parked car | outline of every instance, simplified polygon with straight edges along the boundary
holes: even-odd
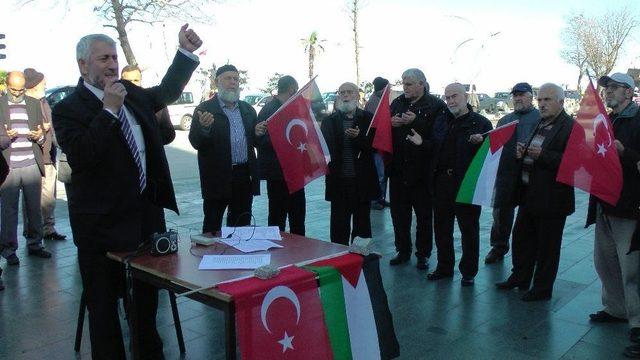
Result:
[[[512,99],[511,94],[510,92],[497,92],[494,94],[494,98],[496,101],[496,107],[498,111],[506,112],[510,112],[513,111],[513,103]]]
[[[257,111],[255,112],[259,112],[266,102],[261,101],[266,98],[272,99],[270,95],[265,93],[257,93],[255,94],[249,94],[245,96],[244,95],[243,101],[247,102],[250,105]],[[257,104],[261,104],[260,108]]]
[[[61,86],[52,88],[45,91],[45,96],[46,100],[51,108],[52,108],[60,101],[75,91],[75,86],[69,85],[67,86]]]
[[[193,93],[189,91],[184,91],[180,96],[175,102],[171,104],[167,107],[168,109],[172,124],[182,130],[189,130],[191,125],[192,119],[192,115],[197,105],[194,101],[193,97]]]
[[[478,108],[477,110],[479,113],[484,110],[486,112],[491,114],[496,113],[498,109],[497,104],[498,100],[484,93],[477,93],[478,98],[479,102]]]
[[[252,104],[253,108],[255,109],[256,113],[259,113],[265,105],[273,99],[273,96],[265,96],[261,98],[254,104]]]
[[[327,116],[333,113],[334,111],[334,106],[337,95],[337,92],[333,91],[335,92],[326,92],[322,94],[322,98],[324,105],[324,110],[322,111],[323,115]]]

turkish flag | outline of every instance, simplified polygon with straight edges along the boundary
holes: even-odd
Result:
[[[372,147],[382,154],[386,162],[393,153],[392,133],[391,116],[389,102],[390,85],[387,85],[384,90],[373,117],[370,127],[376,129],[372,144]]]
[[[296,192],[315,179],[327,174],[330,157],[327,146],[311,109],[311,100],[316,81],[312,80],[290,99],[275,113],[267,121],[267,127],[272,145],[280,163],[286,183],[290,193]]]
[[[330,345],[316,279],[315,273],[293,266],[282,269],[277,277],[265,281],[254,277],[218,285],[218,289],[232,296],[235,306],[237,331],[242,359],[332,359],[333,355]]]
[[[592,83],[590,82],[582,100],[576,119],[560,164],[556,180],[563,183],[574,186],[591,194],[603,201],[615,206],[619,199],[623,181],[620,160],[614,142],[615,138],[612,125],[604,106]]]

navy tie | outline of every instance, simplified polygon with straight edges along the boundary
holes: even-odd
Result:
[[[121,108],[117,118],[120,120],[120,126],[123,134],[127,142],[127,144],[137,166],[139,171],[139,185],[141,194],[146,186],[146,175],[143,168],[142,163],[137,145],[130,125],[123,108]]]

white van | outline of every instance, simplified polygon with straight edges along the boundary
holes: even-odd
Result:
[[[180,96],[175,102],[171,104],[167,107],[169,112],[172,124],[182,130],[189,130],[191,125],[192,117],[193,112],[197,105],[194,101],[193,93],[189,91],[184,91]]]

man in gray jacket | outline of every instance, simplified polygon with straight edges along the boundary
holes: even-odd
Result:
[[[515,182],[518,176],[513,172],[515,165],[515,152],[514,150],[513,162],[512,166],[501,166],[502,171],[499,175],[499,180],[502,196],[496,196],[495,205],[493,211],[493,222],[491,232],[490,241],[492,248],[485,258],[485,263],[490,264],[501,261],[509,250],[509,239],[513,223],[515,206],[514,203],[515,198],[509,192],[515,188]],[[515,84],[511,92],[513,100],[514,112],[506,115],[498,121],[497,127],[505,125],[518,120],[519,122],[516,126],[516,139],[517,143],[525,144],[531,134],[540,118],[540,112],[532,105],[532,86],[525,82]],[[511,159],[504,159],[508,161]]]

